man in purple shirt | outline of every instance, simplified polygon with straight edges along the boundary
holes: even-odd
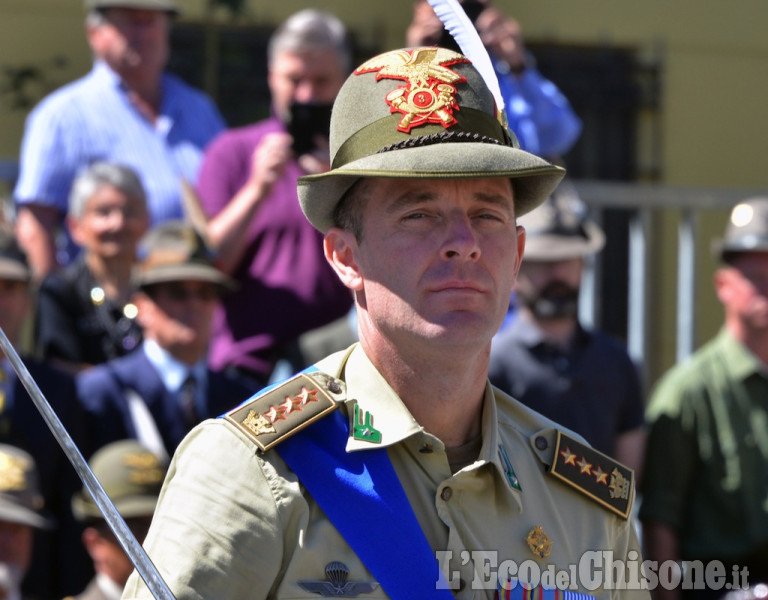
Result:
[[[217,252],[220,267],[237,280],[240,288],[225,299],[215,319],[209,362],[215,370],[233,368],[265,384],[277,361],[288,358],[295,368],[304,366],[298,352],[297,336],[343,316],[351,306],[351,296],[328,266],[323,256],[322,237],[303,216],[297,199],[297,177],[329,170],[327,137],[314,135],[314,147],[308,151],[295,149],[299,137],[288,134],[291,119],[297,119],[296,107],[307,109],[331,104],[349,71],[350,58],[344,25],[333,15],[309,8],[290,17],[270,39],[268,81],[272,97],[272,117],[259,123],[224,132],[208,147],[198,179],[198,193],[209,220],[208,239]],[[317,129],[328,132],[327,122]]]

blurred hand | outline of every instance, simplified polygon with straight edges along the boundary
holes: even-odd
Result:
[[[316,135],[314,139],[315,145],[315,149],[310,153],[303,154],[296,159],[302,169],[308,174],[317,174],[330,171],[330,152],[328,139],[322,135]]]
[[[505,61],[513,72],[518,73],[522,72],[526,66],[526,55],[521,26],[514,18],[504,16],[495,6],[489,6],[478,15],[476,23],[477,30],[486,48],[498,59]]]
[[[251,160],[251,173],[249,178],[248,185],[252,186],[258,198],[263,198],[270,193],[275,182],[283,176],[286,163],[293,157],[291,148],[292,140],[291,136],[285,133],[277,132],[266,135],[253,152]]]
[[[432,8],[426,0],[417,0],[414,4],[413,20],[406,30],[406,46],[421,46],[436,45],[440,40],[444,27]]]

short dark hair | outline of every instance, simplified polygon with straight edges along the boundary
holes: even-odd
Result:
[[[363,214],[365,206],[369,198],[367,180],[366,178],[360,178],[346,191],[334,208],[333,217],[333,221],[334,225],[344,230],[353,233],[357,241],[361,243],[363,236]]]

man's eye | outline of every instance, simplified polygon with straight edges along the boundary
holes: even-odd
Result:
[[[483,213],[479,213],[476,218],[478,218],[486,220],[490,220],[501,221],[503,220],[501,216],[499,214],[491,212],[485,212]]]

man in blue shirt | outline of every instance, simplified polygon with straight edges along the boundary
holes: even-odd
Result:
[[[19,179],[15,192],[17,207],[17,236],[27,254],[36,278],[69,261],[78,250],[61,230],[71,183],[80,171],[95,161],[104,160],[125,164],[138,172],[147,190],[148,206],[152,224],[183,216],[181,197],[182,179],[194,183],[205,146],[225,125],[217,108],[207,96],[164,71],[169,56],[169,26],[177,10],[174,0],[86,0],[86,35],[96,60],[90,73],[49,95],[29,114],[21,150]]]

